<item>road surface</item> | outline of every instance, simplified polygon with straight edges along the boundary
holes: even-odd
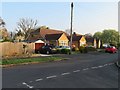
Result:
[[[11,67],[7,68],[3,68],[3,72],[2,76],[3,80],[2,79],[3,84],[3,88],[118,88],[118,67],[116,67],[114,63],[116,60],[118,55],[117,54],[102,53],[98,53],[99,52],[95,53],[80,54],[68,55],[60,55],[60,56],[69,58],[69,60],[65,60],[57,62],[51,62],[39,64],[24,65]]]

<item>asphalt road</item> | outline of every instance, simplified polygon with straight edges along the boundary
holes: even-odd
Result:
[[[87,53],[89,54],[84,54],[66,55],[58,55],[60,56],[69,58],[69,60],[62,61],[56,62],[52,62],[39,64],[27,65],[16,66],[7,68],[3,68],[2,73],[2,83],[3,88],[118,88],[118,69],[115,65],[114,63],[116,60],[118,55],[117,54],[101,53]]]

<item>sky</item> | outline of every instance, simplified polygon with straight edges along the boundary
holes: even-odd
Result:
[[[13,32],[17,26],[17,22],[19,22],[20,18],[30,18],[34,20],[38,20],[38,22],[37,26],[43,26],[43,25],[47,26],[52,29],[61,30],[65,31],[66,29],[70,29],[70,16],[71,18],[70,11],[70,6],[71,2],[9,2],[5,1],[7,2],[2,2],[0,5],[0,9],[2,5],[2,13],[0,13],[0,15],[6,23],[6,27],[8,30]],[[93,34],[98,31],[102,31],[101,32],[105,29],[113,29],[118,30],[118,2],[74,2],[73,15],[73,32],[76,32],[80,34],[84,34],[89,33]]]

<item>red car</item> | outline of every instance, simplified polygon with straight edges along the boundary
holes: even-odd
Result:
[[[110,46],[106,48],[105,47],[105,52],[114,53],[118,52],[117,51],[117,48],[114,46]]]

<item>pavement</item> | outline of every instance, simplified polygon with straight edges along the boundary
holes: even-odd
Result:
[[[64,55],[58,55],[60,56],[69,58],[69,60],[67,60],[56,62],[51,62],[39,64],[28,65],[18,66],[7,68],[3,68],[2,71],[3,72],[2,75],[3,77],[2,82],[3,88],[118,88],[118,69],[115,65],[114,63],[115,63],[117,58],[117,54],[101,53],[88,53],[86,54],[78,54],[68,55],[62,54]]]

